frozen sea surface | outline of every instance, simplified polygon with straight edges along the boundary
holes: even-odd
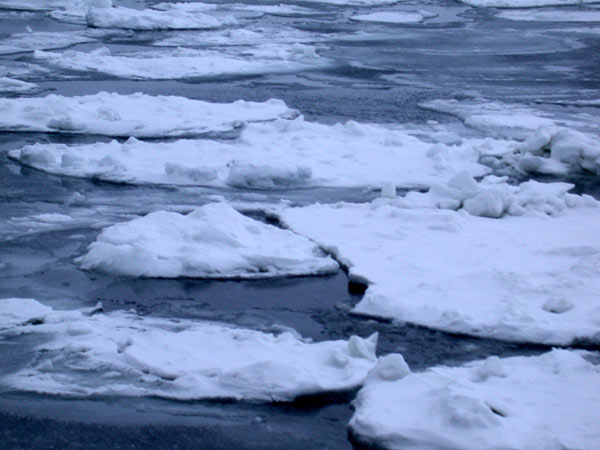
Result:
[[[452,432],[467,423],[484,448],[495,432],[524,449],[526,432],[540,434],[527,419],[565,398],[582,420],[551,442],[591,449],[578,427],[587,420],[591,437],[598,417],[578,396],[535,396],[533,410],[518,405],[520,386],[561,386],[561,376],[578,381],[597,370],[598,306],[593,297],[598,271],[597,214],[592,197],[600,198],[597,137],[599,85],[597,7],[579,2],[517,1],[447,3],[436,0],[416,4],[381,1],[163,3],[130,0],[0,1],[0,273],[0,298],[36,299],[29,325],[21,325],[27,308],[0,311],[10,322],[0,341],[2,387],[0,391],[0,446],[7,449],[29,447],[96,448],[349,448],[371,443],[403,449],[404,424],[396,421],[386,441],[385,403],[403,393],[403,380],[447,377],[454,389],[441,396],[433,385],[414,407],[439,406],[414,442],[438,442],[433,431]],[[77,262],[103,234],[159,213],[179,219],[215,202],[226,203],[234,219],[228,228],[216,220],[204,227],[227,241],[236,254],[259,256],[239,233],[282,228],[275,213],[303,211],[303,234],[351,270],[324,275],[248,280],[131,277],[79,266]],[[177,345],[184,327],[196,337],[214,333],[234,347],[242,329],[251,342],[275,343],[280,335],[309,349],[300,355],[279,346],[295,363],[277,366],[277,347],[263,356],[246,351],[251,370],[233,373],[224,365],[242,362],[242,357],[165,370],[189,345]],[[264,400],[278,391],[285,403],[158,399],[198,390],[201,384],[212,392],[236,385],[232,397]],[[417,293],[437,308],[444,292],[445,306],[436,310],[382,301],[408,273]],[[177,245],[173,253],[184,268],[199,263],[198,250],[174,239],[176,225],[156,232]],[[98,351],[134,322],[137,327],[114,353]],[[364,338],[378,332],[377,367],[362,383],[366,370],[375,363]],[[165,351],[152,361],[136,351],[150,343]],[[45,316],[67,310],[72,323],[44,323]],[[573,348],[551,352],[547,344],[573,345],[587,348],[585,362]],[[160,236],[148,241],[147,254],[158,255]],[[271,375],[273,383],[256,390],[252,380]],[[18,334],[18,327],[41,330],[54,327],[53,333]],[[399,359],[389,354],[401,353],[413,372],[408,378]],[[550,428],[563,419],[553,412],[548,418]],[[309,368],[330,374],[319,380]],[[267,238],[264,251],[281,241]],[[478,297],[492,298],[484,309]],[[90,348],[90,358],[75,349]],[[541,190],[536,182],[555,184]],[[458,299],[476,306],[464,309]]]

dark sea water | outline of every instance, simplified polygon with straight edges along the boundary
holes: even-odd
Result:
[[[476,134],[482,131],[466,130],[457,118],[418,107],[419,102],[432,99],[478,96],[510,103],[529,103],[557,114],[585,113],[598,116],[597,108],[572,106],[578,101],[600,98],[600,24],[519,22],[495,18],[495,10],[471,8],[454,1],[428,0],[371,8],[309,4],[323,13],[317,16],[282,17],[265,15],[252,24],[321,34],[319,55],[332,59],[332,66],[295,73],[153,81],[126,80],[95,73],[79,73],[46,66],[47,71],[32,70],[39,64],[28,52],[0,57],[0,67],[9,72],[28,67],[18,78],[39,84],[42,96],[50,92],[67,96],[93,94],[99,91],[172,95],[217,102],[279,98],[311,120],[327,123],[350,120],[362,122],[423,124],[433,120]],[[159,209],[187,210],[206,203],[216,195],[232,200],[249,201],[257,192],[225,189],[128,186],[50,175],[24,167],[7,158],[7,151],[35,142],[80,143],[107,141],[106,137],[0,132],[0,285],[0,297],[32,297],[58,308],[76,308],[102,302],[106,311],[135,308],[142,315],[215,320],[266,331],[289,327],[316,341],[380,334],[378,354],[401,352],[414,371],[440,364],[457,364],[491,355],[537,354],[548,348],[452,335],[424,328],[357,317],[347,312],[361,299],[361,289],[349,284],[346,274],[253,281],[231,281],[132,279],[82,271],[73,262],[106,226]],[[353,447],[346,430],[354,392],[306,398],[286,404],[258,404],[238,402],[178,402],[155,399],[108,398],[74,399],[3,390],[0,394],[0,448],[107,449],[111,448],[228,449],[337,449]],[[261,200],[274,202],[284,199],[298,205],[341,201],[368,202],[378,194],[368,189],[308,189],[260,192]],[[182,32],[128,32],[72,47],[80,51],[106,46],[115,51],[147,50],[153,42]],[[79,30],[82,26],[54,21],[42,13],[5,13],[0,13],[0,33],[24,32],[28,25],[35,31]],[[437,17],[420,24],[403,25],[349,22],[349,15],[382,10],[418,11],[423,8],[437,13]],[[25,365],[39,336],[0,339],[0,376]],[[40,230],[9,220],[43,213],[71,213],[76,210],[94,211],[72,227]],[[577,192],[600,196],[598,177],[578,176],[567,180],[577,184]],[[142,9],[145,2],[114,2]],[[75,193],[85,193],[85,199],[78,202]]]

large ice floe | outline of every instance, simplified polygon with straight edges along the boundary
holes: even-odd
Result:
[[[580,11],[576,10],[567,10],[556,9],[554,10],[544,10],[540,11],[536,10],[501,11],[497,16],[504,19],[519,21],[533,21],[556,22],[600,22],[600,12],[591,10]]]
[[[599,3],[599,0],[459,0],[465,3],[477,7],[508,8],[529,8],[549,6],[564,6]]]
[[[106,228],[88,248],[88,253],[78,259],[83,268],[137,277],[163,277],[167,278],[186,277],[209,278],[264,278],[278,276],[324,274],[338,271],[338,264],[309,240],[292,232],[246,217],[224,202],[204,205],[187,214],[163,211],[154,212],[142,217]]]
[[[478,162],[481,153],[497,147],[502,154],[512,149],[513,142],[488,139],[462,140],[461,145],[431,144],[410,135],[404,130],[378,125],[360,124],[350,121],[345,124],[327,125],[305,121],[300,117],[293,120],[282,119],[271,122],[247,124],[241,132],[239,139],[226,141],[202,140],[183,140],[165,143],[149,143],[131,139],[124,143],[114,142],[75,146],[56,144],[36,144],[11,152],[10,156],[27,165],[56,174],[104,179],[110,181],[134,183],[199,185],[259,189],[293,188],[313,186],[356,187],[380,187],[384,184],[392,183],[404,186],[426,186],[448,178],[460,168],[467,168],[478,177],[487,174],[491,170]]]
[[[378,12],[351,16],[350,20],[361,22],[376,22],[381,23],[404,24],[419,23],[428,18],[435,17],[436,14],[423,11],[382,11]]]
[[[197,12],[193,14],[175,9],[164,11],[160,11],[151,9],[139,10],[122,7],[115,7],[111,8],[90,8],[87,13],[86,20],[89,26],[101,28],[118,28],[136,30],[155,30],[178,29],[203,29],[218,28],[226,23],[231,24],[235,23],[234,19],[221,20],[213,16]]]
[[[184,400],[213,398],[264,401],[289,401],[299,396],[352,389],[360,385],[376,361],[375,351],[377,334],[365,339],[353,336],[347,341],[340,340],[312,343],[288,331],[278,335],[215,323],[139,316],[134,312],[117,311],[105,314],[97,308],[71,311],[54,310],[32,299],[11,298],[0,300],[0,336],[34,333],[46,336],[47,341],[37,347],[33,360],[25,367],[0,379],[0,383],[15,389],[44,393],[83,396],[103,395],[152,396]]]
[[[122,78],[135,79],[176,79],[210,77],[226,75],[248,75],[293,72],[308,68],[323,67],[331,63],[326,58],[320,58],[313,46],[296,43],[294,44],[268,44],[258,47],[229,47],[225,50],[216,51],[212,50],[179,48],[117,54],[113,55],[109,49],[104,47],[88,52],[69,50],[61,53],[41,51],[34,51],[34,58],[41,62],[64,69],[85,72],[101,73]]]
[[[355,313],[404,321],[446,331],[507,340],[565,345],[579,341],[600,342],[600,310],[597,303],[597,293],[600,288],[600,207],[593,197],[572,195],[567,192],[572,186],[566,183],[545,184],[532,181],[511,187],[501,179],[490,177],[478,184],[464,172],[456,175],[445,185],[435,185],[426,193],[411,193],[404,198],[381,198],[367,204],[316,205],[279,210],[278,214],[285,225],[300,234],[308,237],[333,254],[347,267],[351,278],[368,283],[366,295],[354,309]],[[395,197],[392,189],[384,189],[384,195]]]
[[[94,95],[71,97],[52,95],[40,98],[28,98],[0,99],[0,129],[12,131],[97,134],[113,136],[157,137],[188,136],[212,132],[230,131],[245,122],[272,120],[282,116],[294,116],[297,112],[288,108],[283,101],[273,99],[262,103],[239,101],[227,104],[213,103],[172,96],[152,96],[139,93],[129,95],[101,92]]]
[[[31,52],[42,49],[45,50],[65,48],[77,44],[89,42],[95,40],[91,36],[81,32],[53,32],[47,31],[45,32],[36,32],[16,33],[0,39],[0,55],[12,54],[24,52]]]
[[[600,382],[600,367],[585,359],[598,356],[590,353],[555,349],[541,356],[500,358],[494,356],[482,361],[475,361],[460,367],[434,367],[422,373],[411,373],[401,355],[393,354],[380,358],[376,366],[369,374],[354,403],[356,410],[349,424],[351,431],[359,441],[391,449],[518,449],[535,448],[551,450],[568,449],[595,449],[600,441],[600,395],[597,387]]]
[[[7,94],[28,94],[35,93],[40,91],[40,87],[38,85],[20,80],[7,77],[0,77],[0,93]]]

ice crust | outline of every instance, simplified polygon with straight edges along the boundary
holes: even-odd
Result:
[[[315,205],[281,210],[278,214],[285,225],[300,234],[308,237],[335,255],[340,262],[349,267],[350,278],[369,283],[365,296],[354,309],[355,313],[404,321],[446,331],[507,340],[566,346],[580,339],[600,343],[600,310],[597,305],[597,293],[600,288],[600,236],[597,231],[600,218],[599,202],[588,196],[582,197],[566,193],[571,186],[565,183],[544,184],[531,181],[516,188],[502,183],[495,187],[476,186],[463,176],[453,181],[463,195],[470,191],[472,205],[467,199],[459,211],[432,208],[449,206],[426,203],[415,210],[415,200],[379,198],[370,204]],[[514,214],[497,219],[482,217],[500,215],[498,209]]]
[[[471,6],[480,7],[503,8],[530,8],[550,6],[561,6],[576,5],[598,3],[600,0],[459,0]]]
[[[69,50],[61,53],[41,51],[34,51],[34,58],[41,62],[64,69],[85,72],[101,73],[122,78],[143,80],[150,79],[177,79],[221,76],[226,75],[247,75],[294,72],[302,69],[327,66],[331,62],[318,56],[315,47],[298,43],[290,44],[268,44],[258,47],[229,47],[229,51],[219,50],[193,49],[181,48],[117,54],[113,55],[109,49],[104,47],[88,52]]]
[[[277,120],[272,122],[247,124],[238,139],[230,141],[187,140],[165,143],[147,143],[132,139],[122,144],[117,142],[72,146],[57,144],[37,144],[13,151],[9,155],[25,164],[51,173],[133,183],[171,184],[221,186],[257,189],[292,188],[312,186],[375,187],[391,183],[400,186],[427,185],[447,179],[460,168],[467,168],[474,174],[480,176],[488,173],[490,169],[478,163],[481,153],[500,146],[502,152],[509,148],[507,144],[489,139],[462,140],[460,145],[432,144],[412,136],[405,130],[376,125],[360,124],[350,121],[345,124],[327,125],[305,121],[301,116],[293,120]]]
[[[92,27],[103,28],[118,28],[134,30],[203,29],[217,28],[225,24],[224,22],[211,15],[199,13],[191,14],[187,12],[178,10],[160,11],[149,9],[139,10],[122,7],[115,7],[111,8],[90,8],[87,13],[86,18],[87,24]],[[230,19],[225,22],[229,24],[234,24],[233,19]]]
[[[77,260],[83,268],[136,277],[159,277],[168,278],[185,277],[208,278],[265,278],[278,276],[323,274],[337,272],[339,265],[325,254],[311,241],[288,230],[283,230],[247,217],[238,212],[226,203],[206,204],[185,215],[173,212],[157,211],[140,218],[106,228],[88,248],[88,253]]]
[[[553,450],[569,448],[594,449],[600,441],[600,428],[597,421],[600,416],[600,396],[597,387],[600,382],[600,367],[585,359],[590,353],[556,349],[539,356],[499,358],[493,356],[483,361],[475,361],[460,367],[437,366],[421,373],[408,373],[401,371],[391,379],[374,375],[387,364],[387,368],[402,365],[398,358],[395,365],[382,357],[371,372],[354,402],[356,410],[349,424],[352,431],[363,441],[391,449],[420,448],[459,449],[515,449],[538,448]]]
[[[174,96],[151,96],[139,93],[129,95],[101,92],[94,95],[71,97],[52,95],[40,98],[28,98],[0,99],[0,129],[10,131],[101,134],[110,136],[161,137],[188,136],[211,132],[219,132],[232,130],[244,122],[272,120],[278,117],[296,115],[295,111],[290,109],[280,100],[272,99],[262,103],[239,101],[227,104],[211,103]]]
[[[312,343],[288,331],[278,335],[216,323],[137,316],[135,312],[117,311],[105,314],[98,307],[85,310],[67,311],[54,310],[32,299],[2,299],[0,303],[0,335],[35,333],[47,336],[47,341],[36,348],[36,357],[25,368],[1,378],[0,383],[20,390],[80,397],[103,395],[136,396],[154,396],[184,400],[215,398],[272,402],[293,400],[297,396],[352,389],[359,386],[375,363],[376,334],[365,340],[353,335],[348,341],[341,340]]]

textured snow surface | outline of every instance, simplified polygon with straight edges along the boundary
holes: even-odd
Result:
[[[567,449],[595,449],[600,441],[600,394],[597,387],[600,383],[600,367],[586,360],[590,353],[555,349],[541,356],[504,358],[490,357],[483,361],[475,361],[460,367],[434,367],[422,373],[408,373],[399,354],[381,358],[369,375],[355,402],[356,411],[349,424],[352,431],[364,440],[391,449],[421,448],[454,449],[518,449],[537,448],[551,450]]]
[[[292,72],[314,67],[323,67],[329,64],[328,60],[319,57],[314,47],[297,43],[289,45],[271,44],[250,48],[239,48],[229,47],[229,52],[180,48],[128,53],[113,55],[109,49],[104,47],[88,52],[69,50],[62,53],[39,51],[34,51],[34,58],[56,67],[70,70],[96,72],[127,79],[173,79],[207,77],[226,75],[247,75]]]
[[[4,93],[15,94],[25,94],[38,92],[40,90],[39,86],[33,83],[26,82],[19,80],[6,77],[0,77],[0,92]]]
[[[11,54],[25,52],[31,52],[35,50],[45,50],[65,48],[77,44],[93,41],[93,38],[81,32],[55,32],[45,31],[37,32],[28,33],[14,33],[0,40],[0,55]]]
[[[31,299],[2,299],[0,303],[0,328],[0,333],[6,335],[37,333],[47,335],[47,341],[37,347],[35,360],[24,368],[0,379],[0,383],[16,389],[44,393],[83,396],[101,395],[152,396],[179,399],[228,398],[242,400],[287,401],[301,395],[344,390],[359,386],[376,361],[375,351],[377,334],[365,339],[353,336],[347,341],[340,340],[311,343],[290,332],[277,335],[215,323],[139,316],[132,312],[119,311],[103,314],[98,308],[76,311],[55,311]],[[36,325],[26,323],[34,318]]]
[[[284,224],[298,233],[308,237],[333,254],[349,268],[351,278],[368,282],[370,287],[353,312],[367,315],[396,319],[447,331],[508,340],[567,345],[580,338],[600,343],[600,310],[597,303],[597,293],[600,288],[600,209],[597,201],[588,196],[581,197],[564,193],[570,186],[565,183],[544,184],[531,181],[512,191],[507,186],[485,189],[475,186],[480,192],[462,204],[464,208],[458,211],[438,209],[405,209],[407,200],[380,198],[369,204],[314,205],[301,208],[288,208],[278,212]],[[483,216],[496,214],[498,207],[505,208],[505,201],[510,201],[509,211],[520,216],[507,216],[497,219],[471,215],[467,211]],[[469,192],[468,180],[460,177],[449,184],[462,185],[458,192]]]
[[[465,3],[477,7],[517,8],[526,8],[550,6],[562,6],[586,4],[596,3],[600,0],[459,0]]]
[[[545,10],[539,11],[535,10],[513,11],[503,11],[498,14],[500,18],[518,21],[535,21],[558,22],[600,22],[600,12],[596,11],[578,11],[557,9],[555,10]]]
[[[406,131],[378,125],[360,124],[350,121],[345,124],[327,125],[309,122],[300,117],[294,120],[277,120],[272,122],[248,124],[242,131],[239,139],[228,141],[198,140],[183,140],[166,143],[147,143],[132,139],[122,144],[117,142],[72,146],[57,144],[37,144],[9,153],[12,157],[26,164],[51,173],[133,183],[199,184],[203,185],[258,189],[288,188],[309,186],[378,187],[387,183],[402,185],[427,185],[447,179],[460,168],[468,168],[474,175],[485,175],[490,170],[478,162],[481,153],[496,147],[501,154],[514,147],[515,142],[486,139],[463,140],[460,145],[432,144],[409,135]]]
[[[88,253],[78,260],[84,268],[131,276],[157,277],[240,278],[261,278],[292,275],[309,275],[337,272],[338,264],[324,253],[311,241],[288,230],[284,230],[244,216],[225,203],[206,204],[185,215],[173,212],[160,211],[104,229],[95,242],[89,246]]]
[[[84,133],[117,136],[158,137],[195,135],[210,132],[218,132],[231,130],[244,122],[272,120],[278,117],[294,115],[295,111],[288,108],[282,101],[272,99],[263,103],[249,102],[240,100],[229,104],[211,103],[174,96],[151,96],[139,93],[129,95],[101,92],[94,95],[71,97],[52,95],[41,98],[0,99],[0,129],[14,131],[32,131],[66,133]]]
[[[118,28],[136,30],[155,30],[178,29],[201,29],[216,28],[222,26],[223,22],[215,17],[206,14],[198,13],[191,14],[184,11],[173,10],[169,11],[160,11],[148,9],[144,10],[139,10],[121,7],[115,7],[111,8],[90,8],[86,15],[87,25],[100,28]]]
[[[413,23],[417,23],[421,22],[428,17],[428,16],[419,12],[407,12],[385,11],[352,16],[350,19],[355,21],[366,22],[397,23],[395,24]]]

